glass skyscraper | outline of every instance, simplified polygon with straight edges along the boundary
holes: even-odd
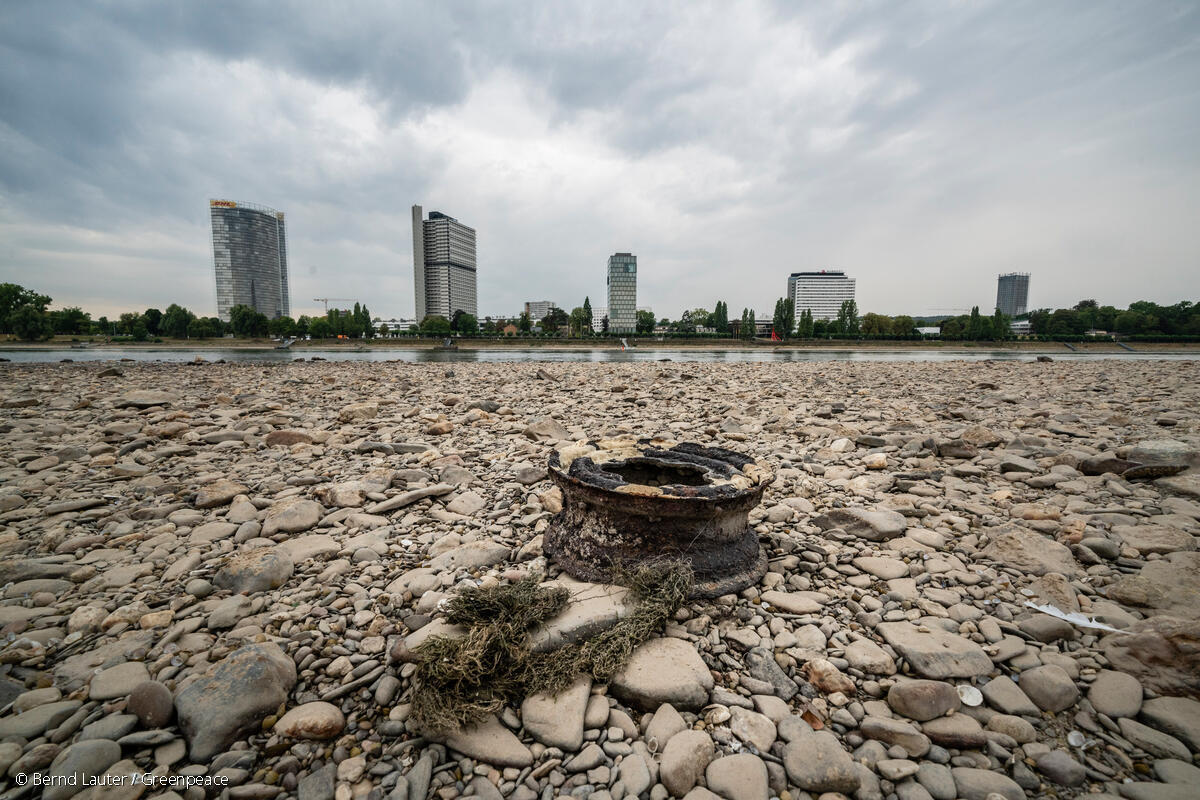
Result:
[[[1025,314],[1027,310],[1030,273],[1015,273],[999,274],[996,306],[1005,316],[1013,317]]]
[[[290,298],[284,213],[263,206],[215,199],[210,202],[218,317],[227,323],[230,319],[230,310],[237,305],[247,305],[270,318],[290,316]]]
[[[609,257],[607,281],[609,332],[616,333],[632,333],[636,332],[637,314],[636,298],[637,278],[637,257],[629,253],[617,253]]]
[[[430,212],[428,219],[424,219],[422,206],[414,205],[412,209],[415,314],[418,324],[429,315],[439,315],[450,320],[458,309],[477,317],[476,238],[475,230],[440,212]]]

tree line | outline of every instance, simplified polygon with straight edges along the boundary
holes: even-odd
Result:
[[[589,297],[569,312],[556,307],[539,321],[524,313],[511,319],[486,317],[483,322],[459,309],[449,318],[433,314],[404,331],[390,330],[385,323],[375,327],[367,305],[356,303],[352,309],[329,309],[324,316],[271,319],[247,305],[234,306],[228,322],[195,314],[179,304],[121,314],[113,320],[104,315],[95,319],[77,306],[50,310],[51,297],[13,283],[0,283],[0,331],[28,341],[46,340],[55,335],[108,337],[144,341],[160,338],[195,339],[216,338],[230,334],[240,338],[263,337],[360,338],[401,335],[504,335],[511,324],[518,334],[529,335],[539,326],[542,335],[583,337],[610,334],[607,315],[595,323]],[[923,338],[917,327],[938,327],[942,340],[995,341],[1013,338],[1010,318],[998,312],[983,314],[977,306],[970,313],[928,321],[905,315],[860,314],[855,300],[844,300],[834,320],[815,319],[810,309],[796,310],[789,298],[778,298],[767,334],[779,339],[844,338]],[[1149,301],[1136,301],[1123,310],[1087,298],[1068,309],[1040,308],[1018,318],[1028,320],[1031,336],[1044,339],[1083,338],[1098,331],[1136,338],[1200,339],[1200,305],[1186,300],[1165,307]],[[717,301],[713,308],[686,309],[677,320],[659,319],[649,310],[638,310],[634,333],[754,339],[758,334],[755,310],[744,307],[739,318],[730,321],[727,302]]]
[[[357,338],[373,336],[375,332],[368,307],[356,303],[353,309],[329,309],[325,316],[291,318],[286,316],[273,319],[247,305],[237,305],[231,309],[229,323],[215,317],[200,316],[178,304],[170,304],[165,311],[153,307],[141,312],[124,312],[114,319],[102,316],[95,319],[77,306],[49,311],[50,297],[11,283],[2,283],[0,287],[0,333],[12,334],[25,341],[46,340],[55,335],[92,336],[143,341],[165,338],[190,339],[218,338],[230,334],[238,338],[311,336],[316,339],[343,336]]]

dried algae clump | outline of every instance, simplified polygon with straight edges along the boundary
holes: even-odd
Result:
[[[417,667],[412,713],[416,724],[427,733],[447,732],[518,703],[529,694],[541,691],[556,693],[566,688],[579,672],[590,674],[595,680],[607,682],[626,664],[633,650],[657,632],[687,599],[692,589],[692,573],[686,565],[672,562],[645,566],[618,576],[618,582],[629,586],[638,602],[633,612],[611,628],[581,644],[570,645],[548,653],[533,654],[529,647],[530,631],[564,610],[570,595],[566,589],[542,587],[533,579],[481,589],[466,589],[449,601],[446,618],[449,623],[468,626],[468,633],[460,638],[432,637],[416,649]]]

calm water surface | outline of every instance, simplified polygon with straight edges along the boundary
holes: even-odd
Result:
[[[89,348],[85,349],[0,350],[0,356],[16,363],[52,363],[67,359],[77,361],[109,361],[126,358],[138,361],[182,362],[194,360],[198,356],[210,361],[284,363],[318,356],[330,361],[474,362],[491,363],[516,362],[609,362],[618,363],[668,360],[676,362],[717,362],[724,363],[830,361],[925,362],[1001,360],[1006,361],[1032,361],[1037,353],[1006,350],[984,350],[948,352],[925,349],[897,350],[798,350],[782,349],[714,350],[694,349],[680,350],[639,348],[623,351],[616,349],[523,349],[509,348],[452,350],[384,349],[360,351],[347,349],[261,350],[229,349],[188,350],[136,348]],[[1200,352],[1170,352],[1077,353],[1050,351],[1056,361],[1085,361],[1101,359],[1200,361]]]

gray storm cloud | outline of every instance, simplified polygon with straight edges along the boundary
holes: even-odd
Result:
[[[358,296],[383,316],[412,314],[410,204],[443,210],[478,229],[480,312],[512,315],[530,298],[602,305],[605,257],[618,249],[639,254],[639,302],[667,316],[718,300],[767,312],[795,269],[838,268],[857,276],[861,309],[914,315],[992,303],[998,271],[1030,271],[1034,305],[1060,307],[1090,296],[1107,303],[1200,299],[1200,229],[1194,223],[1200,192],[1200,9],[1188,3],[742,4],[259,3],[9,3],[0,13],[0,279],[21,283],[100,314],[179,302],[209,314],[214,304],[207,199],[218,196],[266,204],[288,212],[294,310],[315,311],[312,296]]]

